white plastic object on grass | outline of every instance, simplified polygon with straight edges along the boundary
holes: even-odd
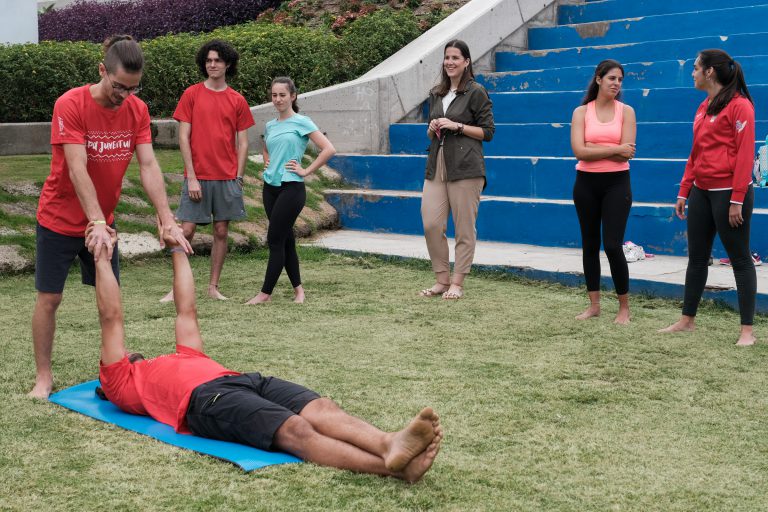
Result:
[[[646,258],[644,250],[642,246],[637,245],[630,241],[628,241],[623,244],[623,251],[627,262],[635,262]]]

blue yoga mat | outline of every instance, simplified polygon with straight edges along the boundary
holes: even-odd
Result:
[[[85,415],[153,438],[172,445],[191,450],[231,462],[248,472],[268,465],[301,462],[298,458],[284,453],[264,451],[245,445],[203,438],[192,435],[178,434],[172,428],[149,417],[130,414],[122,411],[110,402],[102,400],[95,394],[95,388],[99,385],[99,380],[93,380],[66,389],[51,395],[49,401]]]

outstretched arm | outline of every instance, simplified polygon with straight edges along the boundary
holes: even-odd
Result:
[[[102,364],[106,366],[120,361],[125,355],[123,312],[122,308],[120,288],[111,266],[107,244],[100,245],[101,255],[95,262],[96,272],[96,297],[102,334],[101,357]]]
[[[187,346],[201,352],[203,351],[203,343],[200,333],[196,309],[195,291],[194,280],[190,264],[186,253],[166,226],[161,226],[158,218],[158,228],[160,232],[160,236],[171,250],[174,273],[173,282],[174,301],[176,309],[175,334],[177,344]]]
[[[168,205],[164,179],[150,143],[136,145],[135,154],[139,165],[141,181],[144,189],[155,208],[158,216],[162,222],[165,231],[169,232],[172,237],[183,249],[188,254],[192,254],[192,247],[186,239],[180,227],[176,224],[173,214]]]

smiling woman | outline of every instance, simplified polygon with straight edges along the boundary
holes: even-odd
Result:
[[[486,184],[482,142],[491,140],[495,131],[491,102],[485,89],[475,82],[469,48],[464,41],[454,40],[446,43],[440,83],[431,90],[429,100],[429,124],[427,134],[431,140],[422,197],[421,212],[427,246],[435,276],[435,285],[420,292],[423,297],[441,297],[445,299],[458,299],[462,297],[464,279],[470,270],[474,256],[476,237],[476,224],[480,195]],[[450,273],[448,244],[445,236],[449,210],[453,215],[456,242],[455,247],[456,259],[452,278]]]

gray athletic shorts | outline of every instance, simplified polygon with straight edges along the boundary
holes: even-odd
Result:
[[[177,219],[183,222],[190,222],[200,225],[209,224],[213,221],[227,221],[244,219],[246,215],[243,199],[243,190],[236,180],[198,180],[201,186],[202,198],[200,202],[194,202],[189,198],[188,187],[188,181],[185,179],[182,189],[179,207],[176,213]]]

